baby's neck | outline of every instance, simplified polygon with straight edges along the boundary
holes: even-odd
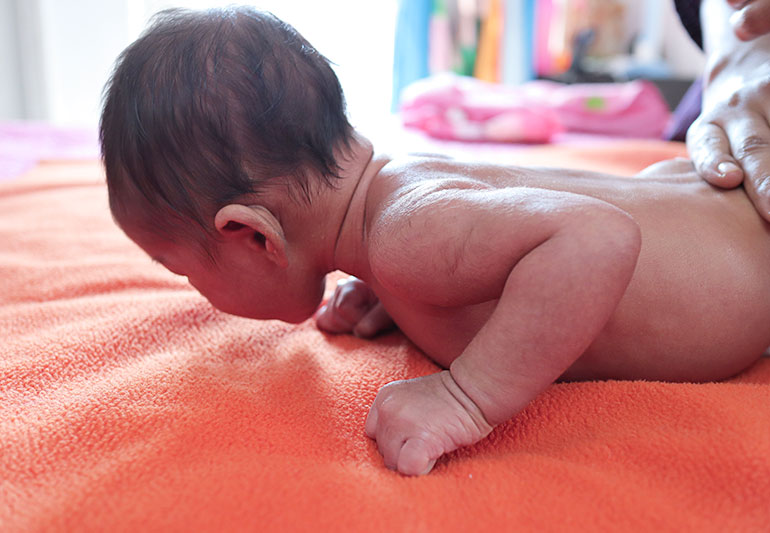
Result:
[[[339,270],[361,277],[367,275],[369,271],[365,238],[365,209],[369,184],[372,179],[387,162],[387,158],[375,157],[371,141],[354,132],[350,145],[350,150],[341,150],[336,155],[341,168],[340,178],[333,182],[333,187],[320,187],[309,208],[298,205],[289,216],[295,229],[292,233],[304,241],[297,244],[300,249],[311,251],[312,260],[323,273]]]
[[[369,268],[366,238],[366,209],[369,198],[369,188],[373,179],[390,159],[374,153],[373,147],[370,141],[362,136],[355,134],[356,144],[347,161],[349,172],[344,173],[342,181],[344,185],[338,192],[342,193],[337,198],[340,206],[344,207],[345,213],[340,223],[335,245],[331,270],[340,270],[361,278],[368,278]]]

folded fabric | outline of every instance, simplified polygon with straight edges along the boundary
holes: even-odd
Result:
[[[0,531],[78,531],[766,531],[770,520],[770,360],[763,359],[739,376],[721,383],[688,384],[630,381],[555,384],[512,420],[498,427],[487,440],[443,458],[427,477],[407,478],[387,470],[362,426],[377,390],[388,381],[433,373],[436,367],[397,331],[372,341],[320,333],[310,321],[298,325],[242,319],[217,312],[181,279],[156,266],[115,227],[108,212],[101,168],[96,163],[44,163],[24,177],[0,185],[0,457]],[[626,142],[594,147],[537,147],[515,152],[515,163],[581,166],[630,173],[658,158],[685,153],[681,144]]]
[[[415,82],[406,88],[402,94],[400,111],[404,125],[422,130],[433,137],[470,141],[525,142],[547,143],[554,135],[563,131],[645,138],[660,138],[670,114],[666,103],[656,86],[650,82],[640,80],[622,83],[602,84],[576,84],[568,85],[541,80],[513,86],[488,83],[473,78],[443,74]]]

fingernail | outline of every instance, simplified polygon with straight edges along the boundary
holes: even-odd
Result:
[[[722,162],[718,164],[717,169],[721,177],[723,177],[730,173],[740,172],[740,168],[735,164],[731,162]]]

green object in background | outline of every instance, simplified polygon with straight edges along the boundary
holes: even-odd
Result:
[[[586,99],[585,104],[586,109],[593,111],[599,111],[605,109],[605,99],[599,96],[594,96]]]
[[[460,62],[455,72],[464,76],[473,76],[476,58],[476,49],[474,45],[473,47],[467,46],[461,46],[459,52],[459,60]]]

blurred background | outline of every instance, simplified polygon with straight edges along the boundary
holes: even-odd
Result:
[[[100,110],[101,91],[117,55],[138,36],[154,12],[170,7],[204,8],[229,5],[232,1],[201,0],[169,1],[147,0],[0,0],[0,120],[21,119],[44,121],[63,126],[90,126],[97,123]],[[337,64],[336,70],[347,92],[350,109],[365,122],[376,120],[371,114],[388,114],[391,94],[394,30],[397,6],[397,0],[362,1],[358,0],[265,0],[254,3],[294,25],[308,40]]]
[[[517,84],[537,76],[572,81],[647,77],[662,83],[672,79],[671,102],[681,95],[681,87],[698,74],[704,64],[700,53],[681,27],[670,0],[284,0],[265,0],[252,3],[288,21],[334,63],[347,97],[352,122],[363,129],[373,128],[395,108],[400,90],[415,79],[446,70],[507,84]],[[42,120],[56,125],[93,126],[98,120],[101,90],[120,51],[137,37],[155,11],[174,6],[201,8],[231,4],[214,0],[157,1],[147,0],[0,0],[0,120]],[[576,51],[581,68],[575,70]]]

